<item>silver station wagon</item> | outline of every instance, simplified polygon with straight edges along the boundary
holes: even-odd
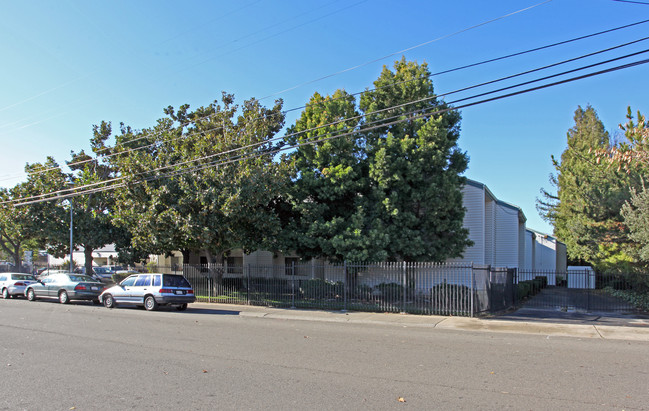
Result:
[[[149,273],[145,274],[135,274],[128,277],[119,284],[107,289],[99,296],[99,300],[108,308],[113,308],[121,304],[143,306],[150,311],[155,310],[162,305],[170,305],[175,306],[177,310],[182,311],[186,309],[188,304],[195,302],[196,299],[191,284],[181,275],[177,275],[154,273]]]

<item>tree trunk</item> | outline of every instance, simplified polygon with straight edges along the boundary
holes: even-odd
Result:
[[[206,250],[208,261],[208,274],[213,280],[213,284],[216,286],[221,286],[223,281],[223,267],[217,267],[215,261],[216,261],[214,257],[210,251]],[[219,255],[223,255],[220,252]]]
[[[93,259],[92,253],[94,250],[87,246],[84,246],[85,267],[85,271],[86,275],[92,275],[93,273],[92,265]]]
[[[14,268],[17,272],[21,272],[22,270],[22,259],[20,253],[20,245],[16,245],[14,248],[14,252],[12,254],[14,261]]]
[[[183,259],[182,265],[188,265],[189,263],[190,256],[190,252],[188,249],[184,249],[181,251]]]

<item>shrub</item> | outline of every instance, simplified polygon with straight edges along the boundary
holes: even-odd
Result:
[[[403,286],[399,284],[395,283],[382,283],[374,287],[376,290],[380,291],[382,297],[385,299],[393,300],[402,298],[403,294]]]
[[[517,295],[518,299],[523,299],[528,297],[532,295],[532,286],[529,280],[527,281],[519,282],[516,289],[517,291]]]
[[[643,292],[637,292],[625,290],[618,290],[611,287],[608,287],[604,290],[614,296],[621,298],[632,304],[637,308],[644,311],[649,312],[649,293]]]
[[[343,295],[344,289],[344,284],[341,282],[333,282],[320,279],[310,279],[312,280],[303,281],[300,285],[299,289],[305,298],[335,298]]]

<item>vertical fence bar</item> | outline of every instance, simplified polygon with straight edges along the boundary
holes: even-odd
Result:
[[[291,308],[296,308],[295,305],[295,274],[296,276],[295,269],[295,262],[293,261],[290,263],[292,264],[291,269],[292,278],[291,281]]]
[[[406,305],[407,275],[407,264],[404,260],[403,265],[403,274],[402,279],[403,293],[403,297],[402,314],[406,314]]]
[[[475,292],[474,293],[475,276],[474,265],[472,264],[471,268],[470,285],[470,317],[474,316],[474,304]]]
[[[249,268],[247,274],[246,294],[247,298],[246,299],[247,306],[251,304],[250,292],[251,284],[250,285],[251,279],[251,273],[250,264],[248,264]]]
[[[343,263],[343,311],[347,311],[347,304],[348,284],[347,280],[348,276],[348,268],[346,259]]]
[[[585,286],[587,290],[587,310],[590,311],[591,307],[591,293],[590,289],[591,285],[591,276],[589,270],[585,270]]]
[[[207,286],[208,288],[208,302],[212,303],[212,287],[213,285],[211,275],[212,277],[212,271],[213,267],[208,266]]]

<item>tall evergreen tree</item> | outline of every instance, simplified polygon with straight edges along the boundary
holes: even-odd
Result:
[[[289,131],[289,141],[302,143],[291,156],[296,172],[291,198],[294,214],[294,247],[298,252],[309,256],[340,260],[370,261],[396,260],[417,261],[440,261],[460,255],[470,243],[467,230],[462,227],[464,212],[461,190],[465,180],[461,175],[466,169],[468,157],[457,148],[460,115],[435,97],[427,65],[402,60],[396,62],[393,71],[385,67],[375,84],[376,89],[362,94],[359,107],[366,120],[359,122],[354,98],[340,90],[330,97],[323,97],[316,93],[296,123]],[[326,141],[312,142],[319,136],[328,136]]]
[[[578,106],[574,116],[574,126],[567,132],[567,147],[561,156],[561,161],[551,158],[558,175],[551,177],[551,182],[558,188],[555,196],[543,190],[544,199],[538,201],[538,207],[543,217],[554,225],[554,234],[562,241],[566,243],[569,260],[574,263],[588,263],[605,270],[608,266],[633,261],[623,250],[628,238],[620,211],[630,195],[630,188],[633,184],[633,177],[604,162],[598,161],[597,151],[609,149],[611,145],[609,134],[591,106],[584,108]]]

